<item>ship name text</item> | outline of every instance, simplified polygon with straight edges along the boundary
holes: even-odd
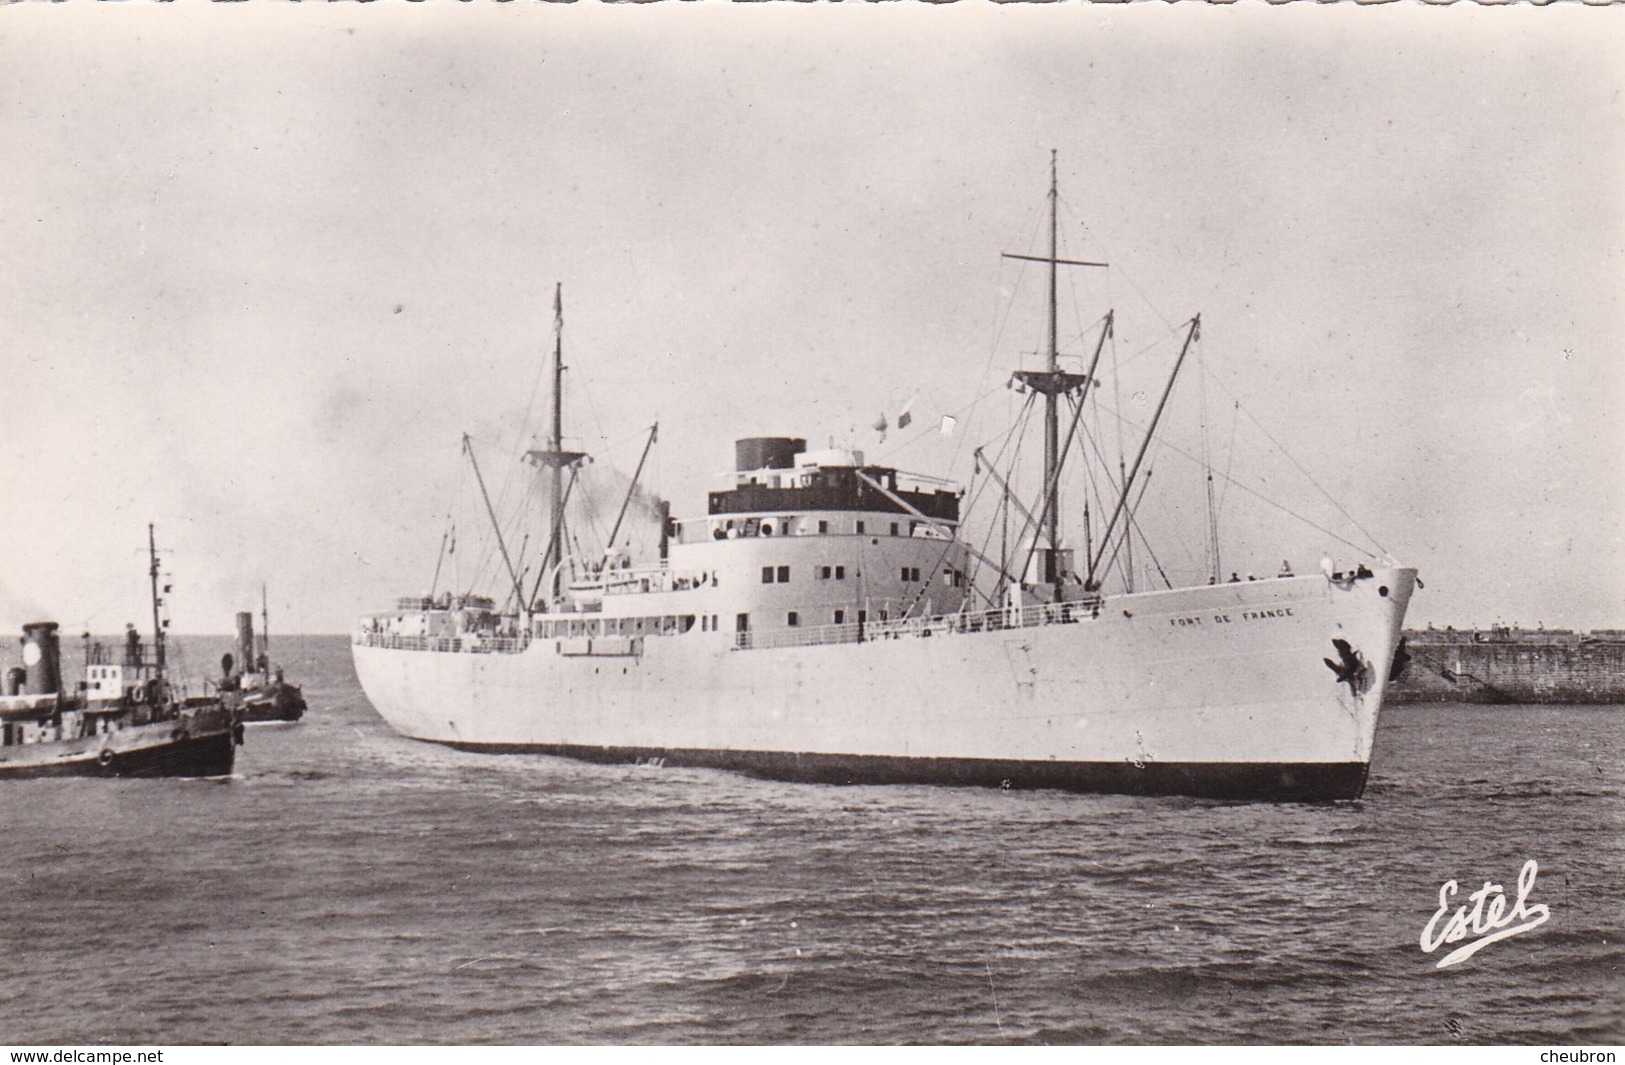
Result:
[[[1229,624],[1238,621],[1254,621],[1286,618],[1294,616],[1292,608],[1288,607],[1242,611],[1234,617],[1230,614],[1211,614],[1211,624]],[[1208,621],[1202,616],[1192,615],[1169,618],[1169,623],[1172,627],[1181,628],[1201,626]]]

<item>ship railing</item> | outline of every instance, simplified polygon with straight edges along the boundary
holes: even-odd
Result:
[[[572,593],[598,592],[605,595],[646,594],[650,593],[691,590],[715,585],[714,573],[674,571],[664,564],[656,565],[606,569],[589,577],[572,581],[568,586]]]
[[[1000,608],[921,617],[884,620],[870,624],[865,638],[874,640],[970,633],[1002,629],[1016,629],[1075,623],[1098,617],[1099,605],[1095,602],[1063,602],[1030,605],[1019,608]]]
[[[910,618],[891,619],[871,622],[789,628],[765,632],[747,632],[735,634],[735,648],[741,650],[795,647],[837,643],[872,642],[1079,623],[1099,616],[1099,602],[1040,603],[1018,608],[1003,608]]]
[[[530,636],[500,636],[471,633],[455,636],[437,636],[407,635],[384,632],[361,632],[356,634],[354,642],[360,646],[396,650],[469,653],[517,653],[529,646]]]
[[[735,648],[740,650],[797,647],[859,642],[863,637],[864,626],[858,623],[847,623],[816,626],[795,627],[763,632],[741,632],[735,634]]]

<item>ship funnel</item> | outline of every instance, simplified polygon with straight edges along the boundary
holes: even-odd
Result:
[[[58,624],[54,622],[42,622],[24,625],[22,658],[27,671],[23,694],[36,695],[56,694],[60,689],[60,647],[57,633]]]
[[[741,472],[765,469],[794,469],[796,455],[806,450],[806,440],[797,438],[777,437],[755,437],[736,440],[736,470]]]
[[[660,527],[658,557],[663,561],[668,559],[670,540],[673,534],[673,521],[671,517],[671,506],[669,501],[660,498],[655,505],[660,523]]]
[[[253,669],[255,647],[254,638],[253,616],[251,612],[237,612],[236,617],[237,645],[237,660],[245,672]]]

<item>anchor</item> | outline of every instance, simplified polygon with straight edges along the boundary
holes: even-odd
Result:
[[[1392,661],[1388,680],[1392,682],[1399,680],[1404,674],[1412,656],[1408,653],[1406,638],[1402,635],[1396,648]]]
[[[1332,639],[1333,644],[1339,654],[1341,661],[1335,662],[1329,658],[1323,658],[1323,662],[1335,673],[1338,682],[1349,684],[1352,693],[1357,695],[1366,671],[1366,664],[1348,641],[1340,637]]]

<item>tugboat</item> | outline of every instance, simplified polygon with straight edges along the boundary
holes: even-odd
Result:
[[[218,686],[223,699],[240,712],[242,721],[247,724],[277,724],[299,722],[307,708],[300,686],[285,682],[283,668],[271,662],[269,655],[269,625],[264,590],[262,585],[262,629],[257,647],[252,612],[243,611],[236,615],[237,645],[236,656],[229,652],[222,656],[221,666],[222,678]]]
[[[160,619],[159,568],[152,528],[149,524],[150,575],[152,583],[153,638],[150,655],[133,625],[127,631],[121,656],[86,636],[83,678],[73,692],[63,691],[58,626],[54,621],[23,625],[22,666],[8,670],[0,700],[0,779],[48,776],[217,776],[229,774],[243,734],[238,711],[216,696],[189,696],[167,676],[164,624]]]

